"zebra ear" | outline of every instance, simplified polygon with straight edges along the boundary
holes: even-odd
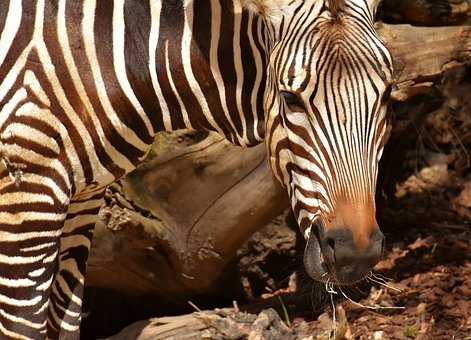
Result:
[[[251,12],[261,16],[271,21],[275,21],[280,19],[289,9],[289,5],[293,0],[240,0],[242,7],[243,8]]]

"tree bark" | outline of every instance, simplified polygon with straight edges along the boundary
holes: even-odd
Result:
[[[101,212],[102,221],[97,225],[88,267],[87,285],[110,288],[132,294],[151,294],[184,298],[192,294],[203,293],[214,288],[228,263],[233,260],[239,247],[257,230],[288,207],[286,193],[273,179],[266,158],[264,144],[248,149],[238,148],[214,134],[180,132],[173,134],[159,134],[148,161],[127,177],[111,187],[107,193],[107,203]],[[425,28],[406,25],[378,24],[379,32],[384,38],[395,60],[398,90],[393,93],[393,100],[402,102],[407,107],[415,96],[427,93],[432,94],[444,73],[449,69],[471,61],[471,26]]]

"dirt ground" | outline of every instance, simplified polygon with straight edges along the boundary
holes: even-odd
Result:
[[[267,284],[261,296],[271,300],[272,306],[280,312],[280,317],[291,326],[298,338],[326,339],[333,338],[332,304],[336,306],[336,339],[471,339],[471,229],[465,220],[460,224],[431,224],[427,222],[422,225],[402,225],[398,228],[391,227],[386,228],[388,247],[385,258],[376,266],[375,275],[365,282],[356,287],[334,288],[331,293],[326,292],[326,287],[314,286],[307,280],[298,280],[303,275],[295,272],[289,275],[291,279],[275,281],[271,276],[280,277],[287,271],[276,271],[271,274],[266,272],[272,268],[269,263],[255,261],[243,269],[243,279],[248,294],[254,294],[252,286],[259,287],[265,278]],[[286,235],[296,236],[293,231],[285,229],[271,245],[267,241],[263,244],[278,248],[275,255],[266,250],[254,252],[259,260],[265,253],[267,259],[273,259],[285,253],[290,239]],[[273,233],[274,228],[270,226],[267,230],[260,232],[260,238]],[[312,302],[299,306],[300,299]],[[240,262],[244,265],[251,261],[247,258]],[[278,305],[273,298],[274,294],[278,299]],[[276,288],[276,283],[285,282]]]

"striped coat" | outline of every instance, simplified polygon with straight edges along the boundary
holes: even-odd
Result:
[[[356,281],[367,273],[379,256],[382,240],[374,215],[374,194],[378,161],[386,139],[385,101],[392,75],[390,55],[372,28],[377,0],[125,0],[1,0],[0,6],[0,334],[8,338],[78,338],[85,268],[93,229],[106,186],[133,170],[145,157],[156,133],[184,128],[215,130],[237,145],[252,146],[265,140],[274,175],[286,186],[297,219],[308,241],[305,256],[306,269],[313,278],[347,283]]]

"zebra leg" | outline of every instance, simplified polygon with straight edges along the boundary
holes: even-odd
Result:
[[[47,311],[49,302],[51,287],[56,270],[59,247],[59,239],[66,214],[68,203],[67,195],[62,195],[63,191],[53,184],[51,178],[29,172],[24,168],[22,173],[15,170],[13,163],[9,163],[0,173],[0,339],[44,339],[46,335]]]
[[[81,316],[82,299],[84,286],[84,277],[86,269],[86,263],[88,256],[94,227],[97,220],[99,210],[102,205],[104,191],[99,192],[87,197],[75,198],[71,201],[60,241],[59,268],[53,283],[51,298],[51,303],[49,304],[48,333],[49,338],[54,339],[78,339]]]

